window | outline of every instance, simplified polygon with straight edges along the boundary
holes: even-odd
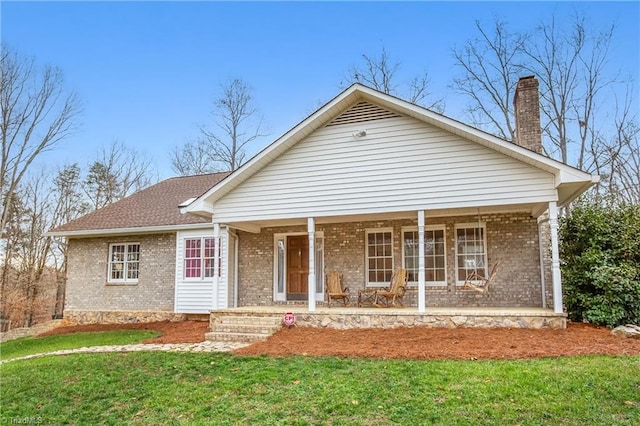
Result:
[[[486,269],[485,226],[481,225],[480,227],[472,225],[460,225],[456,227],[456,259],[457,281],[461,282],[465,280],[468,275],[474,272],[486,276]]]
[[[367,269],[368,285],[373,286],[384,286],[390,283],[393,272],[393,255],[392,230],[366,230],[366,247]]]
[[[184,240],[184,277],[191,279],[211,278],[214,274],[214,238],[198,237],[200,238],[188,238]]]
[[[425,282],[432,285],[446,285],[445,242],[445,231],[444,227],[435,227],[426,229],[424,233],[425,271]],[[404,266],[408,273],[408,281],[416,283],[418,282],[419,241],[418,230],[403,230],[403,250]]]
[[[120,243],[118,244],[111,244],[109,250],[109,269],[108,282],[123,283],[137,283],[139,275],[140,251],[140,243]]]

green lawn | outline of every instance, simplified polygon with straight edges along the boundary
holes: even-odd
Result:
[[[150,339],[159,335],[159,333],[149,330],[120,330],[116,331],[85,333],[77,333],[57,335],[42,337],[26,337],[5,342],[0,344],[0,359],[4,360],[39,353],[90,346],[119,345],[139,343],[145,340]]]
[[[13,362],[0,366],[2,382],[2,408],[0,422],[9,424],[13,419],[34,418],[45,424],[180,424],[385,425],[390,424],[413,425],[447,424],[470,425],[640,425],[640,357],[610,357],[602,356],[516,361],[434,361],[378,360],[298,357],[282,358],[259,357],[247,358],[221,353],[204,354],[174,353],[117,353],[74,355]]]

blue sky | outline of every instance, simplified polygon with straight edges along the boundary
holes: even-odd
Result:
[[[248,151],[253,154],[286,131],[340,91],[349,67],[358,64],[362,54],[377,55],[383,45],[392,58],[403,63],[400,74],[409,77],[423,71],[429,71],[432,92],[446,101],[445,114],[461,120],[464,100],[449,87],[453,76],[451,50],[475,35],[475,19],[489,23],[496,16],[508,22],[511,30],[530,30],[539,22],[554,13],[561,18],[568,18],[579,11],[598,29],[615,23],[616,31],[609,66],[636,79],[636,102],[640,102],[640,2],[330,2],[229,2],[4,2],[0,4],[2,40],[39,63],[55,64],[63,70],[69,87],[78,91],[84,106],[80,131],[42,159],[49,165],[77,162],[84,164],[93,159],[100,147],[119,141],[133,146],[156,163],[159,179],[172,176],[169,155],[172,148],[197,135],[199,125],[210,122],[212,102],[218,93],[220,82],[239,76],[252,86],[255,102],[268,126],[269,136],[255,143]]]

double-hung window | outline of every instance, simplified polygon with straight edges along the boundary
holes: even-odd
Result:
[[[113,283],[138,283],[140,267],[140,243],[115,243],[109,245],[109,257],[108,282]]]
[[[382,286],[389,285],[393,272],[393,254],[392,229],[374,229],[366,231],[366,247],[367,285],[372,286]]]
[[[456,267],[457,281],[461,282],[465,281],[466,277],[473,273],[487,277],[486,264],[487,266],[486,249],[486,230],[485,225],[465,225],[461,224],[456,226],[455,230],[456,234]]]
[[[434,227],[429,226],[424,232],[424,246],[425,282],[430,285],[446,285],[446,261],[445,238],[445,230],[444,226]],[[407,271],[408,275],[408,281],[414,284],[418,282],[419,252],[419,238],[418,231],[415,229],[403,229],[403,255],[404,267]]]
[[[213,277],[214,273],[214,238],[206,237],[200,237],[196,238],[186,238],[184,241],[184,277],[188,279],[200,279]]]

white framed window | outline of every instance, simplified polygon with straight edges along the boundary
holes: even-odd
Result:
[[[140,243],[114,243],[109,245],[109,255],[108,278],[108,283],[129,283],[134,284],[138,282],[140,267]]]
[[[446,250],[445,225],[433,226],[426,226],[424,234],[425,279],[426,284],[434,286],[441,285],[446,285]],[[419,242],[418,230],[414,227],[402,228],[403,246],[403,264],[408,274],[408,282],[412,284],[417,284],[418,280]]]
[[[195,237],[184,239],[183,265],[184,279],[193,280],[204,279],[213,277],[214,273],[214,266],[215,240],[211,237]]]
[[[487,276],[486,266],[487,262],[486,237],[486,224],[458,224],[455,226],[456,278],[459,284],[464,282],[467,276],[473,273],[477,273],[483,276]]]
[[[389,285],[393,272],[393,231],[390,227],[383,229],[367,229],[365,236],[365,246],[366,268],[367,286],[384,286]]]

